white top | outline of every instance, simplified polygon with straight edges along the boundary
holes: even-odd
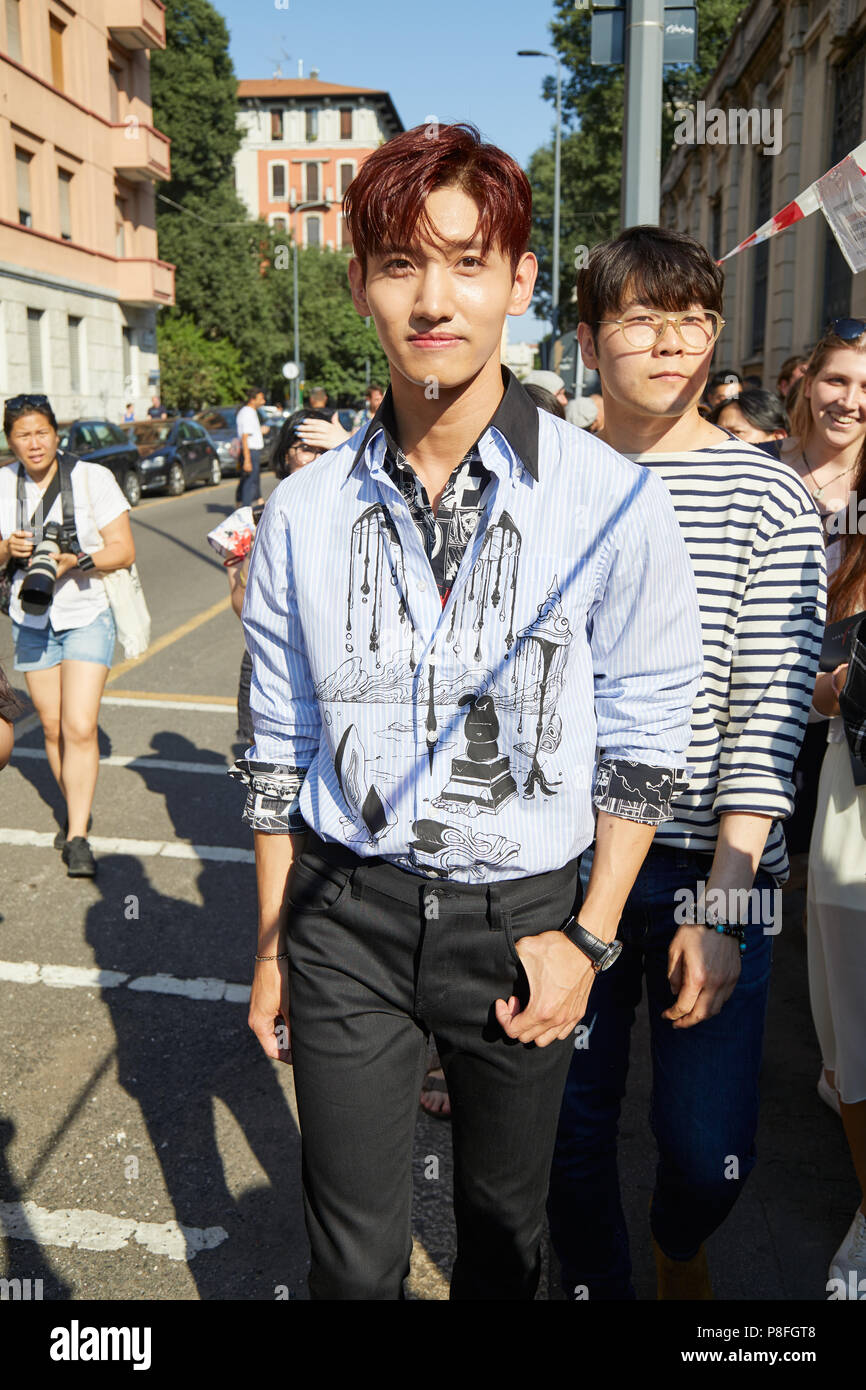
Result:
[[[263,437],[259,418],[254,407],[246,405],[239,409],[236,422],[237,434],[240,439],[245,433],[248,437],[249,449],[261,449],[263,445]]]
[[[25,570],[18,568],[12,585],[9,614],[15,623],[32,628],[45,628],[49,621],[56,632],[87,625],[110,606],[101,577],[95,571],[83,572],[75,568],[58,580],[52,602],[44,615],[24,613],[18,597]],[[101,464],[77,460],[71,474],[74,514],[78,538],[83,550],[92,553],[105,548],[100,530],[130,508],[112,472]],[[37,505],[41,491],[31,478],[25,478],[27,514],[21,526],[17,525],[17,479],[22,466],[17,462],[0,468],[0,538],[8,539],[13,530],[25,528]],[[43,522],[52,521],[62,522],[62,501],[59,493]]]

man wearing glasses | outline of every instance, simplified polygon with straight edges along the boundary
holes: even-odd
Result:
[[[660,1299],[712,1298],[703,1243],[728,1215],[754,1163],[762,1039],[778,896],[774,890],[789,876],[782,822],[793,806],[792,767],[803,738],[821,646],[824,606],[824,547],[820,521],[807,491],[792,469],[703,419],[698,411],[722,320],[723,274],[699,242],[659,227],[634,227],[594,249],[577,279],[580,348],[586,365],[599,371],[605,410],[601,440],[660,477],[669,489],[693,567],[701,609],[704,672],[694,707],[687,761],[689,782],[658,831],[625,906],[617,937],[624,944],[617,969],[597,979],[573,1054],[559,1124],[549,1203],[551,1230],[567,1297],[620,1300],[635,1298],[616,1164],[617,1124],[626,1082],[631,1024],[646,981],[653,1074],[651,1122],[660,1154],[650,1215]]]

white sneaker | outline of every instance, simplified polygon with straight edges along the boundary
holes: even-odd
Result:
[[[835,1297],[843,1299],[866,1299],[866,1217],[858,1209],[848,1230],[829,1267],[829,1279],[838,1281]]]
[[[840,1106],[838,1093],[827,1081],[824,1070],[822,1067],[817,1085],[817,1091],[819,1096],[837,1115],[841,1116]]]

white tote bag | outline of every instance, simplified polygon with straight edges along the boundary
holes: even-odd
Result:
[[[114,617],[117,635],[127,659],[141,656],[149,647],[151,630],[151,620],[137,568],[134,562],[130,567],[99,574]],[[96,525],[86,475],[85,480],[92,520]]]

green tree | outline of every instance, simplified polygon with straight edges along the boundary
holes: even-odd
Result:
[[[554,0],[554,17],[550,26],[553,45],[563,64],[562,110],[563,133],[561,162],[560,331],[575,327],[576,311],[572,297],[577,250],[616,234],[620,225],[624,91],[624,69],[620,66],[593,66],[590,62],[591,9],[576,9],[572,0]],[[673,147],[674,107],[694,101],[710,78],[733,31],[737,19],[750,0],[698,0],[698,60],[697,65],[663,69],[662,163]],[[533,189],[533,248],[540,260],[537,302],[539,315],[549,315],[551,298],[553,194],[553,144],[533,152],[527,170]],[[542,91],[546,99],[555,103],[555,77],[545,77]]]
[[[298,253],[299,317],[299,340],[306,384],[323,386],[333,395],[359,396],[364,392],[366,381],[365,360],[370,362],[371,380],[387,384],[389,368],[372,322],[362,319],[353,306],[347,277],[348,253],[329,249],[301,248]],[[272,306],[278,323],[285,326],[286,358],[293,358],[293,269],[292,244],[287,232],[273,234],[266,281]]]
[[[160,334],[161,394],[166,405],[179,411],[198,408],[208,403],[222,403],[239,399],[247,385],[247,377],[239,351],[226,339],[216,340],[206,337],[192,319],[186,316],[176,316],[164,321]]]
[[[160,257],[176,264],[176,306],[160,313],[158,329],[159,353],[174,320],[190,317],[206,341],[228,340],[238,351],[246,378],[268,379],[286,347],[277,330],[261,264],[269,242],[266,224],[252,219],[235,191],[232,160],[242,138],[237,128],[236,80],[228,48],[229,38],[225,21],[207,0],[166,0],[167,48],[151,55],[151,79],[154,125],[171,138],[171,179],[157,185],[157,228]]]

